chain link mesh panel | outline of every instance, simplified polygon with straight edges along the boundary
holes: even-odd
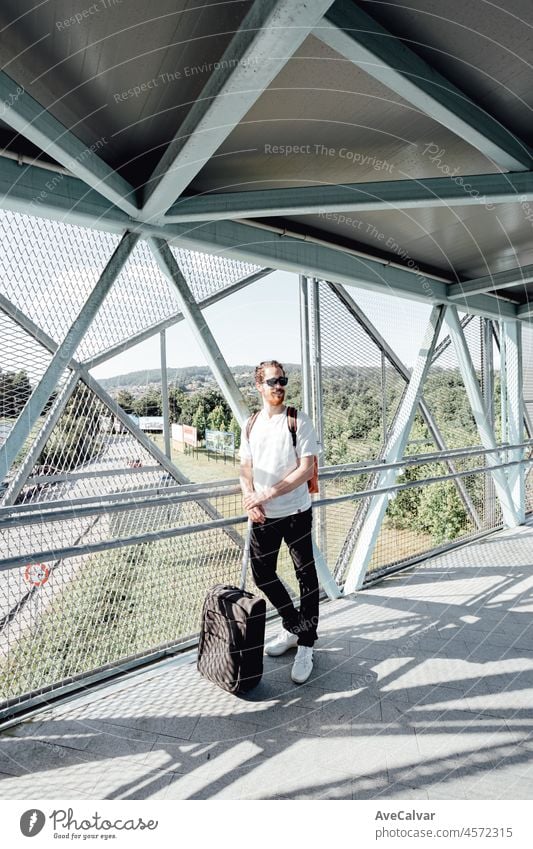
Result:
[[[76,358],[83,361],[131,337],[141,331],[176,314],[179,310],[175,287],[161,271],[150,248],[146,242],[142,240],[138,242],[116,280],[77,350]]]
[[[0,699],[7,700],[135,655],[151,654],[163,646],[178,643],[198,632],[202,602],[208,587],[216,583],[235,583],[238,577],[241,552],[226,532],[214,529],[199,534],[120,548],[115,550],[61,560],[46,567],[13,569],[1,575],[3,620],[0,641]],[[138,528],[173,523],[177,508],[167,507],[160,521],[139,511]],[[101,523],[112,531],[110,519],[97,522],[84,538],[87,543],[101,534]],[[199,508],[189,507],[178,517],[184,521]]]
[[[127,544],[130,537],[210,522],[213,515],[230,519],[242,513],[241,495],[235,492],[234,480],[223,494],[198,493],[176,503],[175,490],[159,505],[73,517],[64,514],[59,521],[50,521],[50,512],[57,510],[52,502],[45,510],[26,516],[26,525],[1,531],[0,544],[4,556],[28,556],[26,564],[0,571],[0,700],[13,700],[76,675],[83,675],[129,657],[153,654],[166,646],[178,644],[198,634],[202,604],[208,587],[218,583],[239,584],[241,564],[243,524],[232,525],[164,539],[150,539],[135,545]],[[80,546],[80,555],[39,562],[36,552],[52,540],[56,548],[73,543]],[[285,550],[280,559],[279,572],[294,595],[295,578]],[[111,540],[122,540],[122,545],[115,550],[90,551],[90,547]],[[166,483],[157,490],[152,489],[148,498],[165,496]],[[92,499],[98,508],[98,497]]]
[[[210,296],[230,286],[234,283],[260,270],[261,266],[251,264],[231,259],[227,257],[211,255],[177,248],[171,246],[171,250],[197,302],[204,300]]]
[[[423,395],[448,448],[455,448],[479,445],[479,437],[453,345],[450,341],[445,323],[443,323],[432,362],[429,368],[423,391]],[[480,317],[468,317],[462,320],[465,339],[481,389],[481,332]],[[419,438],[416,434],[410,438],[416,440],[427,433],[424,428]],[[416,433],[420,429],[420,421],[414,428]]]
[[[121,426],[109,410],[84,383],[80,381],[38,458],[32,473],[19,497],[19,502],[30,503],[92,496],[131,487],[155,485],[164,470],[125,428]]]
[[[39,382],[50,362],[51,356],[43,347],[10,318],[0,310],[0,337],[2,341],[2,361],[0,367],[0,446],[6,440],[19,415],[35,387]],[[3,494],[0,490],[0,501]]]
[[[320,340],[324,428],[324,462],[329,465],[376,458],[381,455],[385,435],[392,422],[405,386],[405,382],[369,335],[324,281],[319,286]]]
[[[98,280],[119,242],[119,236],[99,231],[92,231],[89,239],[86,230],[66,223],[0,210],[0,291],[39,327],[60,344]]]
[[[449,465],[442,460],[405,466],[397,478],[396,484],[413,483],[410,487],[390,494],[385,517],[367,574],[401,563],[424,553],[428,554],[440,545],[467,538],[480,530],[470,514],[458,490],[456,479],[428,483],[432,478],[450,475]],[[342,563],[343,569],[337,571],[337,580],[343,581],[350,560],[345,555],[347,546],[345,529],[350,517],[357,513],[362,502],[365,515],[373,496],[343,502],[326,507],[328,534],[328,563]],[[461,477],[461,482],[481,522],[481,529],[485,531],[501,527],[503,522],[501,509],[498,502],[488,502],[485,496],[485,478],[491,476],[485,470]],[[331,498],[362,490],[356,476],[340,472],[325,483],[325,498]],[[453,464],[458,473],[483,469],[484,463],[483,454],[470,457],[454,459]],[[353,545],[348,554],[353,553]]]

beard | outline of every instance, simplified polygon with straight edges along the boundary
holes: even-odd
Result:
[[[277,392],[270,392],[269,395],[269,403],[274,406],[282,405],[284,401],[285,396],[284,392],[278,394]]]

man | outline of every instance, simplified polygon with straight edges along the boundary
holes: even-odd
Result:
[[[288,425],[287,410],[284,404],[287,379],[282,365],[275,360],[262,362],[255,370],[255,385],[262,398],[262,410],[248,421],[242,433],[240,453],[241,464],[240,479],[244,506],[252,523],[250,545],[250,560],[255,583],[278,611],[282,619],[283,628],[278,637],[265,646],[269,656],[278,656],[297,646],[297,653],[291,673],[292,680],[299,685],[309,679],[313,666],[313,645],[317,638],[316,628],[319,616],[319,589],[313,554],[311,530],[312,526],[311,500],[307,483],[313,475],[314,456],[318,453],[315,433],[308,415],[299,411],[297,417],[296,447]],[[276,573],[278,555],[282,540],[286,542],[294,565],[300,591],[300,610],[296,610],[288,592]]]

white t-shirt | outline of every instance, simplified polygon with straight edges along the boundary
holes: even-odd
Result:
[[[269,417],[263,408],[256,419],[251,430],[249,444],[246,434],[246,424],[242,431],[240,453],[241,461],[252,461],[253,480],[255,491],[260,493],[277,483],[299,466],[298,458],[318,454],[316,438],[311,420],[304,412],[298,411],[297,418],[296,449],[293,445],[293,438],[288,426],[286,411]],[[298,487],[265,503],[263,507],[265,514],[268,518],[278,518],[306,510],[312,505],[307,481]]]

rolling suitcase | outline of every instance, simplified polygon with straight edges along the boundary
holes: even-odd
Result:
[[[207,593],[203,608],[197,667],[202,675],[225,690],[235,694],[248,691],[258,684],[262,677],[266,605],[265,600],[244,590],[248,562],[251,524],[249,522],[244,551],[240,587],[219,584],[213,587]]]

